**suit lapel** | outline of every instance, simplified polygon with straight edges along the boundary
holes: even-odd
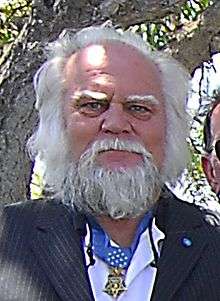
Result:
[[[167,217],[165,221],[167,225],[165,230],[166,236],[158,265],[158,268],[156,278],[151,300],[154,301],[172,300],[172,298],[180,287],[183,282],[189,275],[196,263],[200,257],[207,242],[206,239],[206,228],[204,223],[198,210],[193,207],[194,206],[181,204],[178,200],[172,199],[169,203],[166,214]]]
[[[76,230],[77,224],[65,207],[54,203],[47,206],[47,210],[42,210],[35,225],[34,234],[31,241],[31,246],[47,276],[62,301],[89,301],[94,300],[87,273],[85,269],[84,258],[81,246],[81,236]],[[164,222],[165,228],[161,227],[166,236],[158,265],[157,273],[151,301],[164,301],[171,300],[200,257],[206,244],[206,227],[202,221],[200,213],[194,207],[188,208],[191,205],[185,205],[172,197],[171,200],[161,200],[158,207],[156,220]],[[182,240],[185,238],[191,241],[192,245],[187,247]]]
[[[201,255],[204,247],[206,243],[205,235],[201,234],[199,230],[194,232],[186,232],[171,234],[167,235],[166,241],[159,261],[157,274],[153,294],[152,301],[163,301],[172,300],[172,298],[180,287],[184,280],[186,279]],[[185,237],[192,239],[192,247],[187,247],[183,245],[182,240]]]
[[[42,211],[36,223],[33,237],[31,243],[31,247],[38,258],[41,266],[55,289],[58,295],[62,301],[89,301],[94,300],[84,262],[84,257],[81,244],[81,237],[74,227],[74,224],[72,216],[66,208],[59,204],[50,204],[47,209]]]

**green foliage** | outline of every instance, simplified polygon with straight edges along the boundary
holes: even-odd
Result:
[[[49,193],[45,191],[45,185],[43,177],[44,173],[44,166],[42,162],[39,158],[38,155],[35,160],[34,167],[31,179],[30,190],[31,199],[39,199],[44,197]]]
[[[31,0],[10,0],[3,2],[0,6],[0,48],[1,48],[5,45],[10,43],[13,42],[16,37],[17,37],[25,22],[29,16],[31,12]]]
[[[184,182],[188,184],[185,186],[184,193],[189,196],[192,196],[199,204],[203,203],[208,204],[208,200],[209,201],[217,200],[215,195],[208,184],[202,169],[201,161],[201,157],[204,153],[203,148],[203,128],[205,117],[211,105],[215,98],[216,91],[214,90],[210,96],[207,90],[209,89],[205,90],[201,85],[200,90],[200,105],[198,110],[193,113],[194,118],[192,123],[189,144],[191,155],[192,160],[187,172],[186,171],[184,178]],[[202,67],[204,69],[204,63]]]
[[[166,45],[174,39],[179,39],[183,35],[194,30],[201,15],[201,13],[205,11],[209,6],[213,4],[213,1],[207,0],[202,0],[198,1],[194,0],[190,0],[185,3],[180,9],[178,13],[174,14],[170,14],[161,20],[157,22],[151,22],[146,24],[136,25],[131,28],[133,32],[134,31],[142,35],[143,39],[147,41],[153,48],[160,49],[164,48]]]
[[[39,166],[38,166],[33,173],[32,176],[30,187],[31,195],[31,199],[37,199],[42,198],[44,194],[44,190],[43,175]]]

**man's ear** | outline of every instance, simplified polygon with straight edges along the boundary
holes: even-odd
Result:
[[[210,185],[215,192],[216,186],[217,184],[215,175],[211,160],[210,161],[210,157],[206,156],[202,156],[201,161],[203,169],[203,170]]]

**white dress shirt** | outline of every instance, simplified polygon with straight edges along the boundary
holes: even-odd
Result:
[[[88,272],[91,284],[92,290],[96,301],[111,301],[115,300],[120,301],[134,301],[150,300],[155,280],[157,269],[150,265],[154,260],[154,254],[152,250],[149,234],[149,230],[147,228],[142,234],[135,252],[133,256],[124,278],[127,291],[123,292],[118,298],[113,298],[103,291],[107,282],[109,271],[108,265],[101,259],[94,255],[95,263],[94,265],[88,268]],[[161,244],[165,237],[164,233],[155,225],[155,218],[152,224],[152,235],[155,247],[157,251],[158,255],[160,254]],[[87,234],[85,238],[85,249],[84,247],[85,254],[86,264],[89,265],[89,258],[86,252],[89,243],[90,237],[90,233],[88,225],[87,227]],[[110,243],[115,246],[117,245],[112,241]]]

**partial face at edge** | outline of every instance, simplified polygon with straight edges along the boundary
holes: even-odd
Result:
[[[207,157],[203,158],[202,162],[203,164],[203,168],[206,175],[208,181],[212,188],[216,193],[220,192],[220,161],[216,156],[214,149],[213,152]],[[214,143],[218,140],[220,139],[220,104],[216,106],[216,107],[213,111],[211,118],[211,131]]]
[[[131,46],[117,42],[110,42],[100,45],[91,45],[79,51],[78,53],[71,56],[67,63],[64,71],[66,80],[66,93],[64,99],[64,115],[67,133],[73,155],[74,160],[78,160],[88,147],[97,140],[109,138],[119,138],[138,142],[142,144],[146,149],[152,153],[155,164],[160,170],[164,162],[166,138],[166,118],[164,101],[161,84],[161,78],[160,73],[157,67],[141,53]],[[98,163],[108,168],[127,167],[129,168],[138,165],[142,160],[138,155],[134,153],[115,151],[108,151],[97,156]]]

